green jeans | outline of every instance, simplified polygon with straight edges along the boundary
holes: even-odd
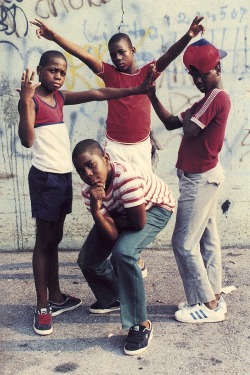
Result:
[[[122,231],[117,240],[113,243],[107,241],[99,235],[96,226],[92,228],[79,254],[78,264],[83,274],[95,296],[99,304],[103,308],[108,308],[115,300],[120,299],[122,328],[127,328],[147,320],[147,311],[144,284],[141,271],[137,261],[142,250],[154,240],[156,236],[167,224],[171,216],[172,212],[158,206],[154,206],[146,212],[147,216],[146,224],[142,230],[136,231]]]

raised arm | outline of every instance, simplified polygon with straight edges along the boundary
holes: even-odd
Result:
[[[34,139],[35,109],[35,105],[33,100],[35,89],[41,84],[39,83],[34,84],[33,80],[35,76],[34,70],[30,76],[29,69],[25,69],[27,70],[22,74],[21,85],[21,89],[17,89],[20,95],[20,98],[18,106],[19,114],[20,116],[18,132],[21,142],[23,146],[29,148],[32,146]]]
[[[94,89],[86,91],[78,92],[66,91],[62,90],[65,100],[65,105],[79,104],[81,103],[93,101],[99,101],[116,99],[132,95],[146,94],[154,81],[154,75],[155,69],[153,65],[152,65],[149,70],[143,82],[140,86],[128,88],[109,88],[109,87],[98,89]]]
[[[102,63],[100,60],[83,49],[81,46],[77,45],[70,41],[66,39],[57,33],[39,18],[35,18],[35,20],[29,22],[38,27],[36,34],[38,38],[44,37],[45,39],[53,41],[65,50],[82,61],[85,64],[95,73],[99,73],[101,71]]]
[[[167,52],[158,59],[156,63],[156,67],[158,72],[161,72],[166,69],[167,66],[182,52],[191,40],[193,38],[197,36],[200,32],[203,34],[205,30],[203,25],[200,25],[200,22],[205,18],[196,16],[193,21],[189,29],[185,35],[173,45],[169,48]]]

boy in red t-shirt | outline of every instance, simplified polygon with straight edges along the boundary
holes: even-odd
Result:
[[[220,243],[216,223],[216,211],[218,195],[224,180],[224,172],[218,160],[218,156],[223,144],[226,125],[230,109],[230,99],[228,95],[223,89],[221,78],[221,70],[220,59],[226,55],[225,51],[220,51],[205,39],[201,39],[187,48],[183,57],[183,61],[199,91],[205,94],[203,98],[178,116],[174,116],[165,109],[158,99],[154,89],[148,94],[157,115],[163,122],[168,131],[183,127],[183,135],[176,164],[179,180],[180,196],[178,202],[177,217],[172,242],[175,255],[186,294],[187,302],[180,304],[175,316],[178,321],[189,323],[216,322],[225,320],[226,304],[221,295],[221,254]]]
[[[127,34],[122,33],[118,33],[112,36],[108,43],[108,48],[113,65],[104,62],[81,47],[67,40],[50,28],[41,20],[37,18],[32,23],[40,28],[36,31],[38,37],[43,37],[56,43],[68,52],[78,58],[92,70],[97,75],[103,79],[106,87],[115,87],[117,88],[138,86],[144,79],[152,62],[156,67],[156,77],[160,75],[175,58],[182,52],[189,42],[201,32],[203,33],[204,27],[199,23],[205,18],[196,16],[185,35],[172,46],[158,60],[150,62],[141,68],[137,68],[135,58],[136,50]],[[147,96],[140,95],[136,97],[132,96],[126,99],[108,101],[108,109],[105,151],[109,153],[111,160],[116,160],[132,162],[137,164],[145,168],[151,169],[151,158],[150,127],[150,101]]]

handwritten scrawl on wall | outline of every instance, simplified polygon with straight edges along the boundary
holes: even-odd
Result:
[[[225,5],[224,1],[218,0],[214,8],[195,0],[192,10],[184,0],[179,3],[169,1],[167,8],[161,0],[155,0],[153,12],[151,0],[138,1],[98,0],[37,0],[32,2],[23,0],[0,0],[0,51],[1,55],[0,74],[0,129],[1,145],[0,190],[4,203],[0,216],[2,220],[7,220],[12,239],[5,239],[16,248],[25,248],[30,246],[30,234],[33,230],[33,223],[30,218],[30,208],[27,184],[27,176],[31,161],[31,152],[21,146],[17,132],[18,120],[17,104],[18,96],[15,90],[19,85],[22,72],[28,65],[35,69],[41,55],[45,50],[59,48],[54,43],[36,39],[35,28],[29,21],[37,17],[46,21],[61,34],[74,41],[102,60],[110,62],[107,43],[112,34],[121,31],[128,34],[137,50],[136,57],[138,66],[157,58],[186,32],[195,14],[205,16],[204,22],[206,29],[205,38],[215,43],[217,47],[226,50],[229,56],[222,63],[223,79],[225,88],[231,96],[232,108],[221,158],[224,167],[232,172],[241,170],[249,173],[250,131],[248,107],[250,70],[249,55],[249,43],[250,5],[243,0]],[[167,107],[177,114],[200,97],[183,65],[180,55],[157,80],[157,88],[159,96]],[[65,117],[69,130],[70,138],[73,146],[79,139],[90,137],[102,142],[104,137],[107,106],[106,102],[95,102],[65,108]],[[67,77],[64,87],[70,90],[83,90],[103,86],[103,82],[78,60],[65,52],[68,63]],[[181,138],[181,131],[168,133],[154,114],[152,120],[153,134],[159,148],[169,155],[173,155],[173,161],[167,172],[171,175],[175,175],[174,161],[177,148]],[[164,176],[166,167],[163,162],[164,170],[159,173]]]

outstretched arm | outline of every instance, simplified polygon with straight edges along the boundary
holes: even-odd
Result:
[[[44,22],[40,18],[35,18],[35,20],[29,22],[38,27],[36,34],[38,38],[44,37],[45,39],[53,41],[65,50],[82,61],[85,64],[95,73],[99,73],[101,71],[102,63],[100,60],[86,51],[80,46],[73,43],[63,37],[57,33]]]
[[[156,63],[156,67],[158,72],[161,72],[166,69],[167,66],[181,53],[191,40],[193,38],[197,36],[200,32],[203,34],[205,30],[203,25],[200,25],[200,22],[205,18],[196,16],[191,25],[188,31],[182,38],[169,48],[167,52],[158,59]]]
[[[112,88],[108,87],[79,92],[66,91],[62,90],[65,100],[65,105],[79,104],[81,103],[93,101],[99,101],[116,99],[132,95],[146,94],[152,84],[154,80],[154,75],[155,69],[153,64],[152,64],[143,82],[140,86],[128,88]]]
[[[21,141],[22,145],[28,148],[32,146],[34,139],[35,110],[35,105],[33,99],[35,93],[35,89],[41,84],[39,83],[34,84],[33,80],[35,76],[34,70],[30,76],[29,68],[22,74],[21,83],[21,89],[17,89],[20,95],[20,98],[18,106],[19,114],[20,116],[18,133]]]

